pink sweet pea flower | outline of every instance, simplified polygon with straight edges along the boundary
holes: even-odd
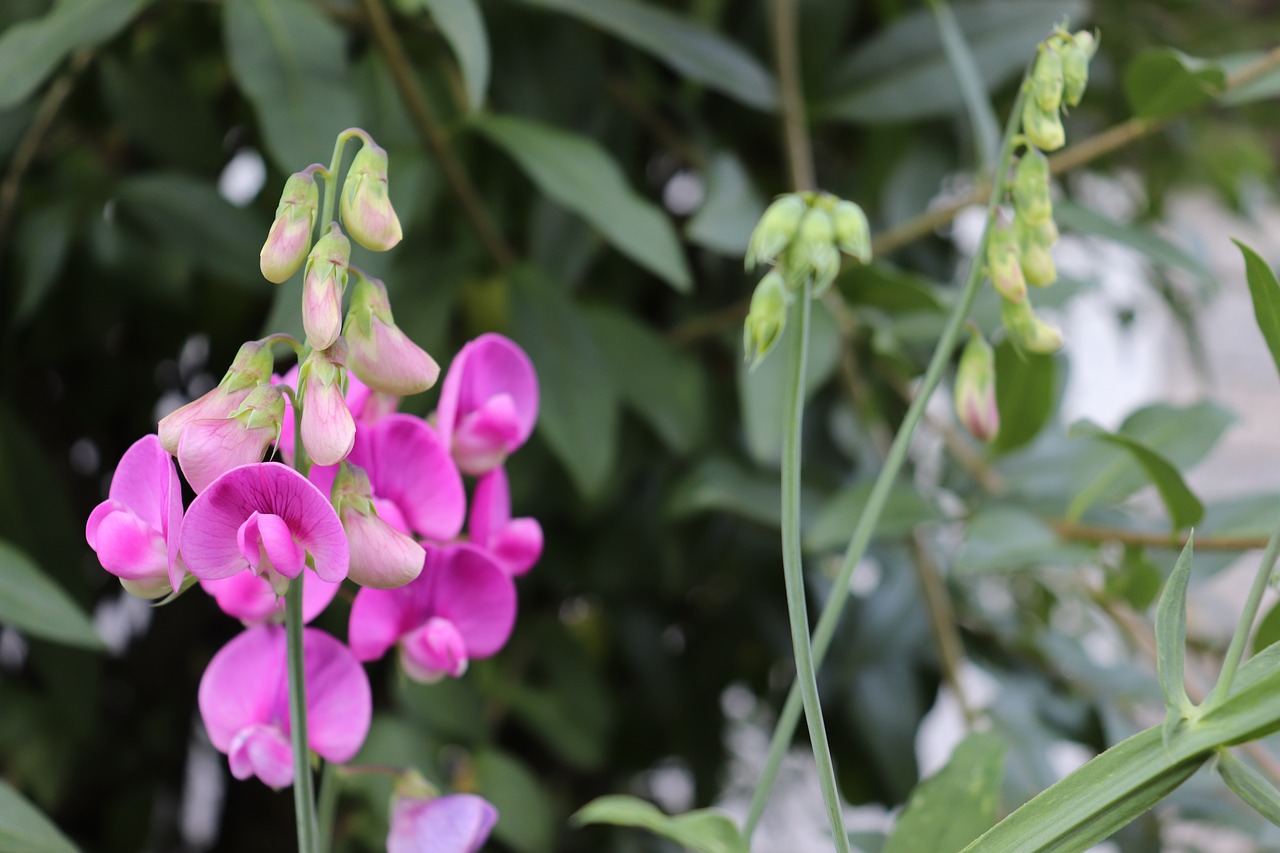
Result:
[[[198,693],[198,706],[213,745],[228,756],[233,776],[243,780],[255,775],[273,789],[285,788],[294,782],[289,717],[285,631],[282,626],[266,625],[248,628],[216,653],[202,677]],[[372,709],[371,690],[364,670],[344,644],[318,629],[304,630],[304,668],[306,683],[308,746],[325,759],[339,764],[350,760],[360,748],[369,730]]]
[[[383,418],[396,412],[399,401],[398,397],[374,391],[362,383],[355,374],[349,371],[347,375],[347,389],[345,396],[347,406],[357,425],[357,432],[361,427],[374,424]],[[294,455],[294,435],[295,421],[294,410],[290,399],[286,394],[284,414],[277,446],[283,459],[292,465]],[[272,376],[272,383],[286,385],[296,391],[299,369],[296,365],[282,376]]]
[[[416,580],[395,590],[361,589],[353,604],[349,626],[349,642],[356,657],[363,661],[376,660],[398,643],[402,665],[411,679],[429,683],[448,675],[456,678],[464,673],[470,660],[492,656],[504,645],[513,628],[516,611],[516,596],[513,582],[484,551],[468,542],[439,547],[427,542],[425,566]]]
[[[214,580],[199,580],[201,587],[213,597],[223,612],[249,625],[283,620],[285,604],[284,599],[278,596],[268,580],[249,571],[243,571],[230,577]],[[314,576],[306,579],[303,590],[303,602],[302,609],[304,622],[310,622],[329,605],[341,587],[341,583],[331,583]]]
[[[483,798],[472,794],[453,794],[435,798],[396,797],[392,807],[391,828],[387,843],[387,853],[477,853],[487,839],[498,818],[498,813],[495,807]]]
[[[351,554],[349,578],[362,586],[384,589],[400,587],[416,578],[422,570],[425,557],[424,549],[408,535],[392,526],[378,514],[370,481],[361,467],[343,463],[332,488],[331,499],[347,534]]]
[[[478,481],[473,495],[469,525],[469,533],[472,542],[488,551],[497,563],[509,574],[515,576],[527,573],[540,557],[543,547],[543,534],[539,523],[533,518],[511,518],[510,497],[508,481],[504,468],[498,466]]]
[[[127,591],[144,598],[156,598],[181,589],[185,571],[179,555],[179,534],[183,516],[181,487],[175,466],[157,436],[149,434],[136,441],[124,454],[112,478],[108,498],[93,510],[86,524],[86,539],[105,569],[118,577]]]
[[[314,350],[303,363],[299,374],[302,414],[300,428],[303,445],[314,463],[320,465],[335,465],[347,457],[355,440],[356,424],[344,398],[343,383],[346,373],[347,346],[343,339],[339,338],[327,350]]]
[[[197,420],[229,417],[245,400],[255,388],[269,380],[274,362],[270,347],[259,341],[252,341],[242,345],[227,372],[217,387],[159,420],[158,435],[164,449],[171,454],[177,455],[181,435],[188,424]]]
[[[316,574],[325,581],[337,583],[347,576],[349,561],[348,544],[340,522],[327,497],[298,472],[279,463],[271,462],[240,466],[220,476],[192,502],[182,528],[182,553],[189,570],[199,578],[214,580],[229,577],[247,569],[268,579],[277,593],[283,593],[289,579],[299,576],[309,554]]]
[[[502,464],[508,455],[523,445],[532,432],[538,409],[538,387],[536,373],[526,354],[513,342],[501,335],[491,333],[480,336],[466,345],[454,360],[443,383],[437,414],[439,433],[464,473],[479,476]]]
[[[216,478],[232,468],[261,461],[268,447],[277,440],[284,412],[284,397],[279,387],[269,384],[262,384],[255,388],[230,417],[195,420],[187,423],[181,433],[177,455],[183,474],[195,492],[200,493]]]

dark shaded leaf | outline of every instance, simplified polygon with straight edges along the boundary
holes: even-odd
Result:
[[[0,541],[0,622],[41,638],[61,643],[100,651],[104,647],[89,618],[67,594],[55,584],[23,553],[9,543]]]
[[[1126,95],[1136,115],[1145,118],[1159,118],[1178,115],[1210,101],[1224,88],[1226,74],[1217,63],[1188,56],[1170,48],[1159,48],[1145,52],[1132,61],[1125,70],[1124,85]]]

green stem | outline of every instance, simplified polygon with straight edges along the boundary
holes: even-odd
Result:
[[[904,461],[914,433],[929,399],[941,380],[983,279],[985,247],[991,224],[996,214],[1001,194],[995,193],[988,201],[983,235],[972,259],[964,285],[924,375],[919,391],[911,403],[876,480],[850,542],[813,636],[813,654],[815,665],[820,666],[831,641],[848,596],[840,591],[847,590],[852,573],[865,554],[890,492]],[[744,829],[745,836],[749,839],[761,817],[784,755],[793,737],[802,706],[800,691],[794,683],[774,732],[769,754],[756,789]],[[1022,106],[1028,86],[1025,76],[1006,124],[995,180],[1002,181],[1011,164],[1014,137],[1018,130]]]
[[[990,174],[1000,141],[998,121],[986,93],[984,83],[975,59],[961,28],[949,4],[944,0],[930,0],[944,50],[956,76],[973,129],[978,155],[977,159],[982,172]]]
[[[825,804],[837,849],[843,853],[849,850],[848,833],[845,828],[832,760],[822,715],[810,638],[803,574],[800,521],[801,443],[804,403],[804,384],[811,313],[811,282],[807,278],[796,308],[798,326],[792,332],[786,393],[782,466],[782,507],[781,522],[785,586],[797,677]]]
[[[364,132],[356,128],[350,128],[340,133],[336,139],[333,153],[330,165],[327,171],[323,172],[324,182],[322,189],[321,204],[321,217],[319,221],[319,233],[322,237],[327,230],[329,225],[334,219],[334,210],[339,182],[338,177],[345,147],[348,141],[356,136],[365,138]]]
[[[318,814],[320,853],[330,853],[332,846],[338,796],[341,779],[337,771],[339,766],[334,763],[325,761],[320,787]]]
[[[1263,595],[1269,583],[1277,557],[1280,553],[1280,523],[1273,532],[1261,559],[1259,567],[1225,657],[1222,670],[1218,681],[1201,706],[1206,711],[1225,700],[1229,695],[1236,672],[1244,656],[1245,645],[1254,624]]]
[[[286,621],[289,699],[291,738],[294,766],[294,797],[299,853],[319,853],[317,824],[307,737],[303,635],[302,597],[304,572],[291,581],[286,594]]]

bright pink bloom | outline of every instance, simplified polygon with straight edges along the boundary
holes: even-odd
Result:
[[[361,589],[353,604],[349,627],[349,643],[358,660],[378,660],[393,646],[399,644],[402,665],[410,678],[429,683],[447,675],[457,677],[464,673],[470,660],[493,656],[505,643],[513,628],[516,612],[516,595],[513,582],[484,551],[466,542],[440,547],[427,543],[424,570],[414,582],[394,590]]]
[[[463,472],[470,475],[481,475],[502,464],[508,455],[523,445],[531,433],[537,416],[539,394],[536,373],[526,354],[513,342],[501,335],[490,333],[480,336],[466,345],[454,360],[443,383],[437,414],[438,431]]]
[[[365,472],[357,466],[342,464],[332,489],[331,498],[347,534],[351,555],[349,578],[362,586],[384,589],[400,587],[416,578],[422,570],[425,557],[423,548],[408,535],[392,526],[378,514],[371,484]]]
[[[249,571],[243,571],[230,577],[214,580],[200,580],[201,587],[213,597],[222,611],[250,625],[283,620],[285,600],[278,596],[268,580]],[[317,576],[307,577],[304,583],[302,607],[304,622],[310,622],[325,609],[336,595],[342,583],[326,582]]]
[[[113,476],[108,499],[93,509],[86,526],[86,538],[105,569],[120,578],[126,590],[141,597],[155,598],[180,589],[185,573],[179,554],[179,534],[183,516],[181,488],[175,466],[157,436],[149,434],[136,441],[124,454]]]
[[[533,518],[511,518],[510,496],[508,481],[504,468],[498,467],[479,479],[473,495],[469,524],[470,537],[472,542],[488,551],[498,564],[511,575],[521,575],[529,571],[541,555],[543,547],[543,534],[539,523]]]
[[[309,554],[318,577],[335,584],[347,576],[350,554],[343,528],[327,497],[302,475],[280,463],[270,462],[237,467],[218,478],[192,502],[182,529],[182,554],[191,573],[208,580],[229,577],[247,569],[268,579],[278,593],[283,593],[289,579],[299,576]]]
[[[284,398],[280,389],[270,383],[257,386],[230,417],[192,420],[182,430],[177,455],[183,474],[195,492],[199,493],[221,474],[235,467],[260,461],[269,446],[277,440],[284,411]]]
[[[213,745],[228,756],[232,773],[238,780],[256,776],[272,788],[283,788],[293,784],[293,770],[288,699],[285,629],[278,625],[253,626],[234,638],[213,657],[200,682],[198,697],[200,711]],[[318,629],[304,630],[304,669],[306,681],[307,739],[310,748],[329,761],[342,764],[356,755],[369,730],[372,709],[371,690],[364,670],[344,644]]]
[[[498,818],[498,813],[495,807],[483,798],[472,794],[454,794],[430,799],[397,797],[392,805],[391,828],[387,843],[387,853],[477,853],[487,839]]]

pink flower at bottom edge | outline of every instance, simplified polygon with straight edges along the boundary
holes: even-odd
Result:
[[[427,799],[396,797],[392,808],[391,829],[387,841],[387,853],[476,853],[487,839],[498,819],[497,809],[482,797],[470,794],[454,794]]]

